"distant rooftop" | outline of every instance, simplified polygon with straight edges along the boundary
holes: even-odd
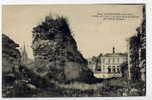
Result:
[[[108,53],[104,55],[102,55],[107,57],[114,56],[127,56],[127,53]]]
[[[120,52],[116,53],[115,51],[115,47],[113,47],[113,49],[112,53],[107,53],[102,56],[108,57],[113,56],[127,56],[127,53],[118,53]]]

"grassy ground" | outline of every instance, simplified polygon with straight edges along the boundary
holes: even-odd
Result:
[[[39,88],[37,87],[32,89],[30,88],[26,88],[28,87],[24,85],[26,84],[20,84],[13,87],[11,88],[13,89],[9,90],[10,91],[5,90],[10,93],[9,94],[3,97],[110,97],[127,96],[144,96],[145,94],[145,83],[140,81],[130,81],[122,79],[118,78],[120,79],[115,79],[103,80],[102,82],[91,84],[82,83],[78,82],[73,82],[69,84],[62,84],[54,83],[56,84],[51,84],[47,87],[43,88]]]
[[[145,95],[144,88],[144,83],[139,81],[134,82],[130,82],[126,80],[118,79],[113,79],[109,80],[102,80],[104,81],[100,83],[92,84],[80,83],[76,82],[68,84],[57,84],[57,86],[53,88],[48,88],[40,93],[34,96],[43,97],[101,97],[124,96],[141,96]]]

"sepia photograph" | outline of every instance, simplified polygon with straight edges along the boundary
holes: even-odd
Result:
[[[146,96],[146,29],[146,4],[141,3],[139,4],[127,4],[123,3],[117,4],[104,4],[61,4],[19,5],[2,5],[2,92],[2,97],[5,98],[31,97],[29,98],[38,97],[42,98],[49,97],[49,98],[56,97],[128,97],[133,97],[138,96],[142,97]]]

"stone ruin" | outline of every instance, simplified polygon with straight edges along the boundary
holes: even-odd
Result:
[[[19,70],[18,71],[20,64],[21,55],[18,49],[16,48],[20,46],[14,42],[14,41],[4,34],[2,34],[2,64],[3,68],[2,66],[3,79],[8,79],[8,78],[10,79],[14,79],[15,77],[14,72],[18,72]],[[4,80],[2,81],[4,82]],[[6,81],[8,80],[5,80]],[[8,81],[9,83],[9,80]]]
[[[35,72],[40,74],[42,76],[46,77],[46,76],[50,79],[52,79],[58,82],[66,82],[74,80],[84,81],[88,82],[92,80],[91,79],[95,78],[93,77],[93,73],[87,68],[87,61],[78,50],[76,42],[73,37],[70,29],[69,24],[66,18],[62,17],[58,17],[54,18],[51,16],[46,16],[44,21],[40,22],[42,23],[33,28],[33,36],[32,47],[35,59],[35,61],[36,67]]]

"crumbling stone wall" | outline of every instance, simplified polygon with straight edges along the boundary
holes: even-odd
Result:
[[[87,62],[83,57],[82,55],[78,50],[76,42],[71,34],[71,30],[70,29],[69,24],[66,18],[62,17],[52,18],[54,17],[48,16],[47,16],[43,22],[42,20],[42,23],[33,28],[33,42],[32,46],[34,54],[35,60],[37,62],[45,63],[44,66],[37,64],[37,69],[48,69],[48,72],[45,71],[45,75],[47,75],[51,78],[49,79],[54,79],[62,82],[70,80],[86,80],[83,78],[93,77],[93,73],[85,66],[87,66]]]
[[[20,61],[21,57],[19,50],[16,48],[20,46],[14,42],[14,41],[4,34],[2,34],[2,70],[4,78],[6,76],[10,76],[8,75],[14,76],[14,72],[18,72],[18,69],[20,65]]]
[[[14,42],[14,41],[4,34],[2,34],[2,94],[3,92],[2,96],[5,97],[7,97],[10,92],[10,91],[12,88],[13,84],[14,84],[16,79],[19,78],[18,72],[19,72],[20,61],[21,57],[19,50],[16,48],[20,46]]]

